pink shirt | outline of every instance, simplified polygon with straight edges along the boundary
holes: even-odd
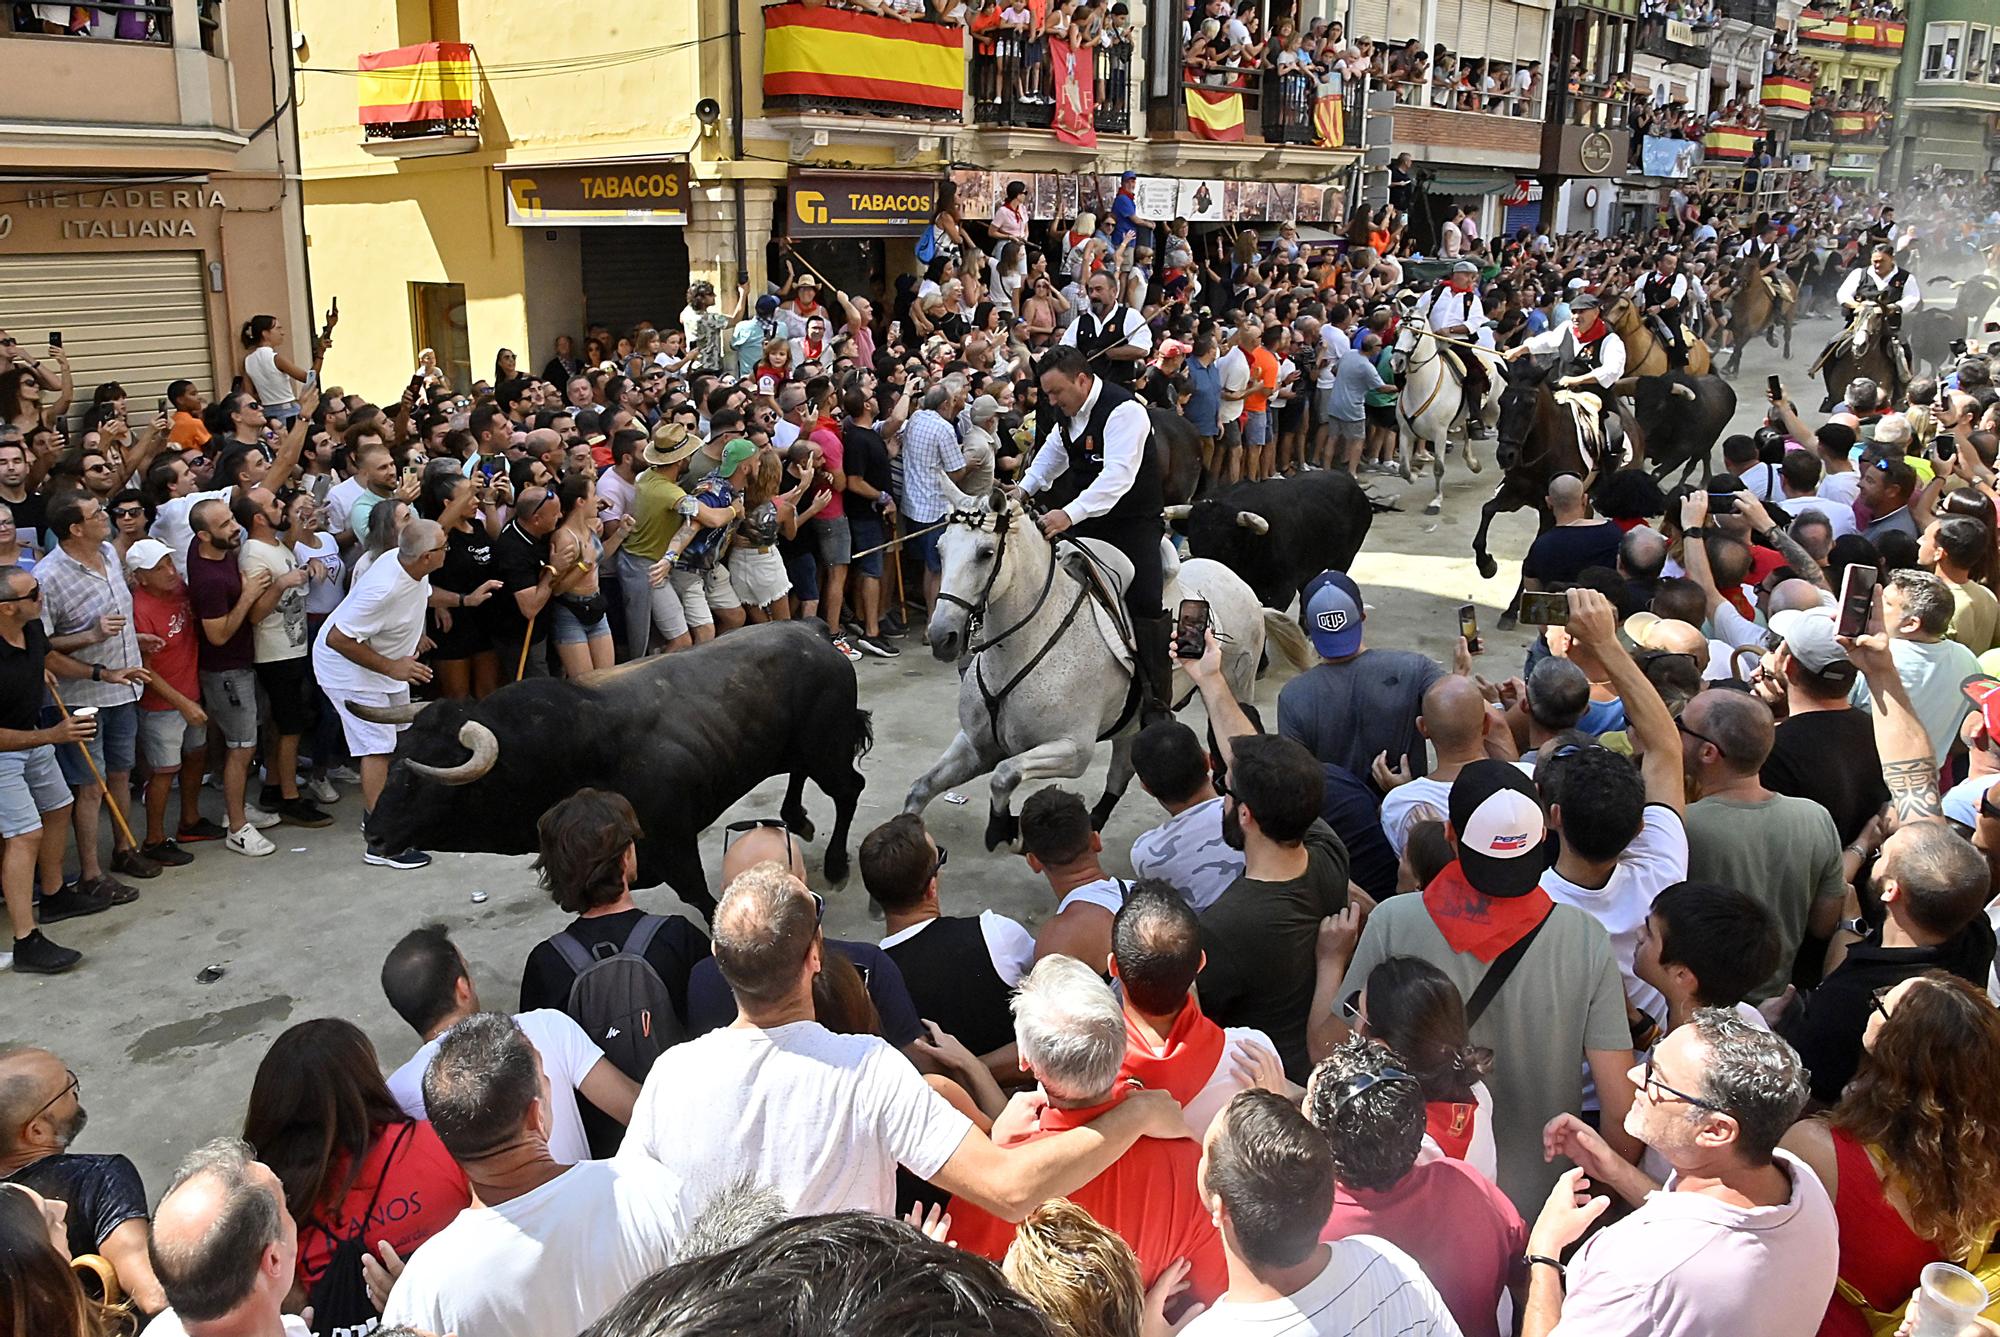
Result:
[[[1563,1314],[1553,1337],[1714,1337],[1718,1334],[1755,1334],[1759,1337],[1814,1337],[1835,1284],[1838,1255],[1837,1224],[1832,1204],[1817,1177],[1797,1158],[1781,1150],[1774,1155],[1793,1180],[1791,1200],[1779,1206],[1742,1210],[1693,1192],[1655,1191],[1632,1215],[1598,1233],[1583,1245],[1569,1264]]]
[[[1361,1234],[1386,1239],[1415,1259],[1439,1292],[1466,1337],[1500,1337],[1496,1308],[1503,1289],[1521,1273],[1527,1229],[1509,1200],[1490,1182],[1463,1161],[1445,1158],[1418,1164],[1388,1191],[1359,1190],[1337,1184],[1333,1209],[1320,1238],[1329,1242]]]

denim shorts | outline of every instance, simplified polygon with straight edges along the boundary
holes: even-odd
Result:
[[[910,532],[905,539],[906,550],[919,557],[926,569],[932,572],[941,572],[942,568],[939,546],[940,530],[932,529],[929,524],[918,524],[912,521],[906,521],[913,530],[931,529],[929,533]]]
[[[1269,411],[1252,411],[1246,410],[1242,418],[1243,430],[1243,445],[1253,447],[1269,443]]]
[[[85,744],[68,744],[56,748],[59,765],[64,778],[71,787],[81,788],[97,782],[84,758],[82,748],[88,747],[92,761],[104,775],[127,774],[132,770],[135,760],[140,711],[134,700],[117,706],[98,707],[96,715],[98,732]]]
[[[820,596],[818,580],[818,564],[813,554],[800,544],[781,548],[781,553],[791,585],[791,591],[803,602],[816,602]]]
[[[837,517],[820,517],[813,522],[813,536],[819,560],[828,567],[843,566],[850,563],[853,546],[849,518],[844,515]]]
[[[39,830],[43,826],[42,815],[62,810],[74,800],[58,764],[55,745],[44,744],[30,749],[0,751],[0,838],[11,839]]]
[[[879,579],[883,573],[883,552],[867,550],[879,548],[885,541],[885,532],[882,521],[877,515],[848,517],[851,541],[850,562],[856,574]]]
[[[139,730],[142,752],[154,772],[167,772],[179,768],[185,755],[203,750],[206,745],[206,725],[199,727],[189,724],[177,709],[147,710],[141,709]]]
[[[601,612],[593,622],[585,623],[569,608],[553,598],[550,603],[551,615],[549,624],[551,637],[556,645],[580,645],[600,636],[609,637],[611,633],[608,615]]]
[[[222,671],[201,671],[199,675],[204,708],[219,731],[227,748],[239,750],[254,747],[257,741],[258,715],[256,675],[253,669],[246,668]]]

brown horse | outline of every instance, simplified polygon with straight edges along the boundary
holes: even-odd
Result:
[[[1783,326],[1783,357],[1790,358],[1797,297],[1795,286],[1790,298],[1781,302],[1774,297],[1765,281],[1759,275],[1754,257],[1746,257],[1740,263],[1730,308],[1728,328],[1732,335],[1732,354],[1725,374],[1733,376],[1740,368],[1745,347],[1751,339],[1764,335],[1779,324]],[[1793,281],[1781,272],[1780,276],[1788,285]]]
[[[1638,378],[1664,374],[1671,369],[1667,347],[1654,331],[1636,302],[1627,293],[1616,293],[1603,303],[1602,318],[1623,342],[1627,355],[1626,376],[1615,385],[1614,392],[1629,397]],[[1687,365],[1683,369],[1693,376],[1705,375],[1711,370],[1712,356],[1707,343],[1697,337],[1689,339]]]

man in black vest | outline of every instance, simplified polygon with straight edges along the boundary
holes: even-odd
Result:
[[[1658,333],[1667,340],[1669,367],[1685,368],[1688,355],[1683,321],[1688,290],[1688,277],[1678,272],[1678,253],[1672,250],[1661,250],[1654,270],[1643,279],[1640,289],[1640,305]]]
[[[1134,633],[1136,670],[1142,686],[1142,711],[1146,722],[1168,716],[1171,697],[1171,667],[1166,656],[1172,627],[1162,606],[1164,576],[1161,555],[1164,502],[1161,463],[1153,448],[1151,418],[1136,396],[1092,372],[1093,365],[1078,348],[1058,347],[1044,356],[1038,372],[1044,400],[1055,409],[1056,421],[1022,479],[1021,489],[1030,496],[1054,487],[1062,508],[1045,512],[1039,523],[1049,538],[1066,531],[1108,543],[1130,560],[1135,572],[1124,599]]]
[[[1901,333],[1904,315],[1921,305],[1921,287],[1908,270],[1898,265],[1893,249],[1886,243],[1872,247],[1869,264],[1849,273],[1838,291],[1837,300],[1851,327],[1862,302],[1873,302],[1882,307],[1903,384],[1912,379],[1908,349]],[[1847,337],[1845,332],[1835,340]]]
[[[920,817],[901,813],[874,829],[860,842],[859,867],[867,894],[884,910],[886,934],[880,947],[896,964],[919,1012],[984,1060],[998,1082],[1020,1082],[1010,1001],[1012,991],[1034,964],[1035,938],[1019,923],[989,910],[974,917],[942,916],[938,878],[947,853],[931,839]]]
[[[1093,372],[1123,389],[1132,389],[1143,363],[1153,347],[1152,331],[1143,317],[1118,301],[1116,276],[1106,269],[1090,275],[1085,285],[1089,306],[1066,328],[1059,342],[1064,346],[1076,348],[1089,363]]]

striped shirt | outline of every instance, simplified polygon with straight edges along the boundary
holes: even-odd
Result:
[[[1328,1264],[1318,1277],[1296,1292],[1275,1301],[1249,1303],[1232,1301],[1226,1294],[1181,1331],[1183,1337],[1461,1337],[1461,1330],[1437,1290],[1408,1255],[1381,1238],[1357,1234],[1331,1244]]]
[[[944,487],[944,475],[963,469],[966,464],[955,429],[937,411],[926,409],[913,415],[902,429],[903,497],[901,511],[915,525],[927,525],[942,519],[950,508],[949,496]]]

